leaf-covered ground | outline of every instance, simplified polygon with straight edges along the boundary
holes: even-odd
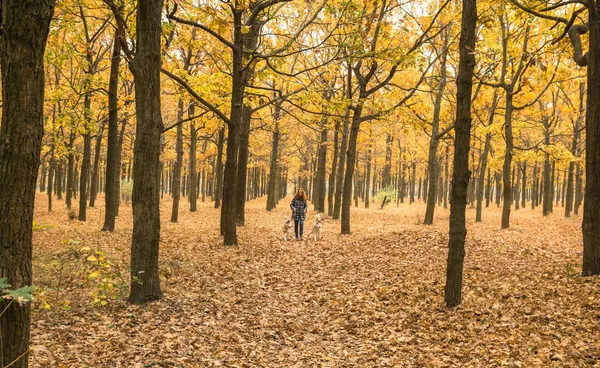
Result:
[[[288,202],[283,200],[276,211],[265,212],[263,199],[248,203],[247,225],[239,229],[240,247],[223,247],[218,235],[218,213],[209,202],[201,204],[197,213],[189,213],[183,200],[179,224],[168,223],[171,202],[165,197],[162,206],[161,274],[164,299],[145,306],[136,306],[114,299],[126,294],[127,269],[131,230],[131,207],[122,206],[116,233],[100,233],[104,213],[102,205],[89,211],[87,224],[68,220],[63,202],[55,202],[56,212],[46,213],[44,196],[38,196],[34,237],[34,275],[39,294],[34,306],[31,367],[406,367],[493,366],[530,367],[599,366],[600,356],[600,278],[580,278],[581,250],[580,218],[564,219],[560,207],[553,216],[544,219],[539,210],[513,211],[511,230],[499,230],[500,211],[494,207],[484,210],[484,223],[474,223],[474,209],[468,209],[468,235],[463,304],[454,312],[443,308],[448,211],[438,206],[435,226],[419,225],[424,204],[392,206],[384,210],[352,209],[352,236],[339,236],[339,222],[325,219],[325,237],[321,242],[282,242],[280,232]]]

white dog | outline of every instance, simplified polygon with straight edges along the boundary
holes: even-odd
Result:
[[[323,226],[323,222],[320,214],[317,214],[315,218],[315,222],[313,226],[312,231],[313,239],[316,241],[320,240],[322,237]]]
[[[284,225],[283,224],[282,232],[283,240],[286,241],[287,241],[292,239],[292,219],[288,218]]]

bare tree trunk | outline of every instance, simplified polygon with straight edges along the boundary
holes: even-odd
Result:
[[[463,265],[465,256],[466,224],[466,195],[470,174],[468,165],[470,145],[472,83],[475,63],[474,51],[475,47],[475,32],[477,20],[476,0],[463,0],[462,21],[461,25],[459,69],[457,79],[457,107],[455,132],[453,174],[451,197],[449,243],[446,277],[445,294],[445,302],[447,307],[451,308],[460,304],[462,300]]]
[[[104,123],[102,123],[99,129],[99,132],[96,138],[95,147],[94,159],[91,178],[90,189],[90,201],[89,206],[94,207],[98,191],[99,179],[99,169],[101,150],[101,145],[103,136],[104,128]]]
[[[336,182],[335,197],[333,219],[339,219],[341,210],[342,199],[344,184],[344,175],[346,163],[350,117],[350,110],[348,107],[343,122],[342,140],[339,155],[339,164],[337,170]],[[351,99],[352,97],[352,69],[350,65],[348,65],[346,90],[346,98]]]
[[[331,171],[329,177],[328,200],[328,215],[333,217],[334,207],[334,199],[336,180],[336,170],[338,161],[339,153],[339,137],[340,121],[336,120],[334,135],[334,146],[333,151]]]
[[[487,168],[487,162],[490,149],[491,145],[491,133],[487,133],[486,135],[483,152],[482,152],[477,189],[477,193],[476,218],[476,222],[482,222],[482,215],[484,184],[485,175]]]
[[[220,208],[222,195],[223,179],[223,156],[224,142],[225,128],[219,129],[217,145],[216,174],[216,187],[214,193],[214,208]]]
[[[54,7],[54,1],[13,0],[1,0],[0,5],[0,65],[2,84],[2,116],[0,130],[0,276],[14,290],[32,285],[32,232],[35,194],[44,127],[44,52]],[[21,305],[8,299],[0,299],[0,367],[28,368],[30,327],[30,303],[26,302]]]
[[[133,228],[131,252],[131,271],[132,279],[129,297],[131,303],[144,303],[159,299],[162,295],[161,291],[158,262],[159,256],[160,226],[160,156],[163,125],[161,117],[161,88],[160,79],[161,57],[161,26],[162,0],[138,0],[136,23],[136,54],[134,63],[130,63],[135,83],[136,117],[136,138],[134,147],[133,186],[132,198],[133,214]]]
[[[115,31],[112,54],[109,80],[108,103],[108,111],[109,109],[107,139],[105,199],[105,217],[102,231],[114,231],[120,196],[119,189],[121,165],[120,158],[118,114],[118,90],[119,78],[120,56],[121,49],[117,31]]]
[[[176,138],[176,160],[174,166],[173,173],[172,194],[173,200],[172,207],[171,222],[177,223],[178,219],[179,209],[179,204],[181,196],[181,175],[183,164],[183,157],[184,153],[183,144],[183,128],[182,123],[184,111],[184,103],[182,99],[179,99],[178,104],[178,109],[177,120],[178,124],[176,128],[177,129]]]

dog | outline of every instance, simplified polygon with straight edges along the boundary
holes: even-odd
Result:
[[[292,231],[292,219],[290,218],[288,218],[283,226],[282,231],[283,240],[286,241],[291,240],[293,236]]]
[[[317,214],[315,218],[315,222],[312,229],[312,234],[313,238],[315,241],[319,241],[322,237],[323,227],[323,222],[320,214]]]

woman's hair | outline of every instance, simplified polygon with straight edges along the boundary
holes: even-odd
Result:
[[[298,198],[304,201],[305,202],[307,201],[306,197],[306,193],[302,188],[298,189],[295,195],[295,198]]]

